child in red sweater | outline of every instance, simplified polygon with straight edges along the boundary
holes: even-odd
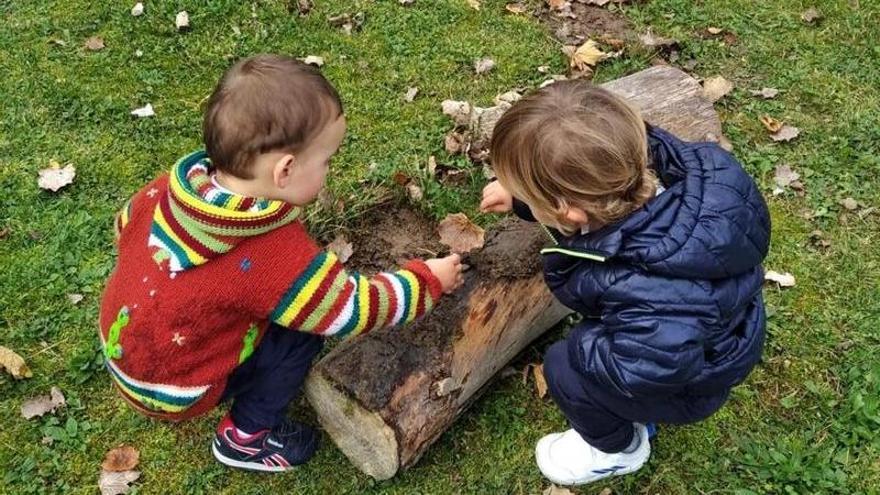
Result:
[[[246,469],[278,472],[306,462],[316,451],[317,435],[312,428],[284,417],[287,405],[295,398],[325,335],[349,336],[408,322],[431,310],[441,295],[462,283],[460,257],[411,261],[400,270],[367,277],[347,272],[332,252],[321,250],[309,236],[300,220],[302,207],[314,201],[325,182],[331,158],[341,144],[347,126],[338,94],[317,70],[286,56],[262,55],[240,61],[225,74],[209,99],[202,127],[206,149],[181,158],[170,171],[145,186],[129,200],[116,218],[119,258],[107,283],[101,305],[100,336],[112,381],[129,404],[146,415],[177,421],[205,413],[226,397],[234,400],[230,412],[220,423],[211,450],[223,464]]]

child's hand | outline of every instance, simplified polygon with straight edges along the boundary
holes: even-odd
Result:
[[[440,280],[444,293],[450,293],[459,287],[463,282],[461,258],[458,254],[453,254],[443,258],[428,259],[425,262],[433,274]]]
[[[484,187],[480,209],[482,213],[491,212],[502,213],[511,211],[513,202],[512,195],[497,181],[493,181]]]

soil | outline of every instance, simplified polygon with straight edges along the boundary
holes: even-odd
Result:
[[[429,372],[438,379],[447,375],[445,351],[451,347],[467,313],[470,295],[479,284],[489,280],[508,279],[531,276],[541,271],[539,251],[547,238],[538,226],[509,217],[487,231],[485,248],[466,257],[464,262],[471,267],[464,275],[464,285],[452,294],[445,296],[430,315],[404,328],[382,329],[358,338],[343,342],[320,363],[321,371],[367,408],[374,411],[382,409],[392,397],[396,388],[414,372]],[[439,244],[435,223],[414,210],[391,203],[372,210],[347,236],[354,247],[354,253],[346,265],[350,269],[370,273],[390,269],[406,259],[431,257],[446,254],[447,248]]]
[[[620,40],[625,41],[635,39],[636,35],[632,24],[621,14],[608,8],[582,4],[578,2],[572,2],[571,9],[576,18],[563,17],[548,8],[542,8],[538,14],[539,19],[548,25],[558,40],[567,45],[581,45],[587,38],[607,42],[611,40]]]

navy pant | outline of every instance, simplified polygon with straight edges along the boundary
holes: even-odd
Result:
[[[545,354],[544,372],[550,394],[573,428],[592,446],[606,453],[620,452],[630,445],[634,434],[633,423],[662,423],[681,424],[697,422],[709,416],[720,408],[727,399],[729,391],[713,396],[676,395],[654,399],[635,399],[604,390],[600,391],[592,388],[578,369],[579,364],[576,357],[571,355],[569,342],[561,341],[552,345]]]
[[[253,433],[260,430],[273,428],[283,420],[288,405],[297,397],[314,358],[322,350],[324,337],[284,328],[272,323],[251,357],[234,370],[228,381],[223,397],[234,399],[230,414],[236,427],[248,433]]]

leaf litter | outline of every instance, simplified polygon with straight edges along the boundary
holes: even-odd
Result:
[[[765,272],[765,281],[775,282],[782,288],[786,288],[793,287],[797,284],[794,276],[788,272],[782,273],[772,270]]]
[[[24,359],[18,354],[12,350],[4,346],[0,346],[0,364],[13,378],[17,379],[28,378],[32,377],[32,372],[27,365]]]
[[[29,399],[24,402],[20,409],[22,417],[29,420],[35,417],[40,417],[48,413],[54,413],[55,410],[66,405],[66,401],[64,395],[58,387],[53,386],[50,390],[49,394],[40,395]]]
[[[478,249],[483,247],[485,240],[485,231],[480,227],[472,223],[464,213],[449,214],[438,226],[438,233],[440,237],[440,243],[450,248],[453,253],[465,254],[473,250]]]
[[[42,189],[56,192],[60,189],[72,183],[76,174],[76,169],[74,165],[69,163],[63,167],[55,160],[50,160],[49,167],[39,170],[37,184]]]
[[[706,79],[703,83],[703,92],[704,98],[713,103],[719,100],[731,92],[734,88],[734,84],[723,77],[723,76],[718,75]]]

